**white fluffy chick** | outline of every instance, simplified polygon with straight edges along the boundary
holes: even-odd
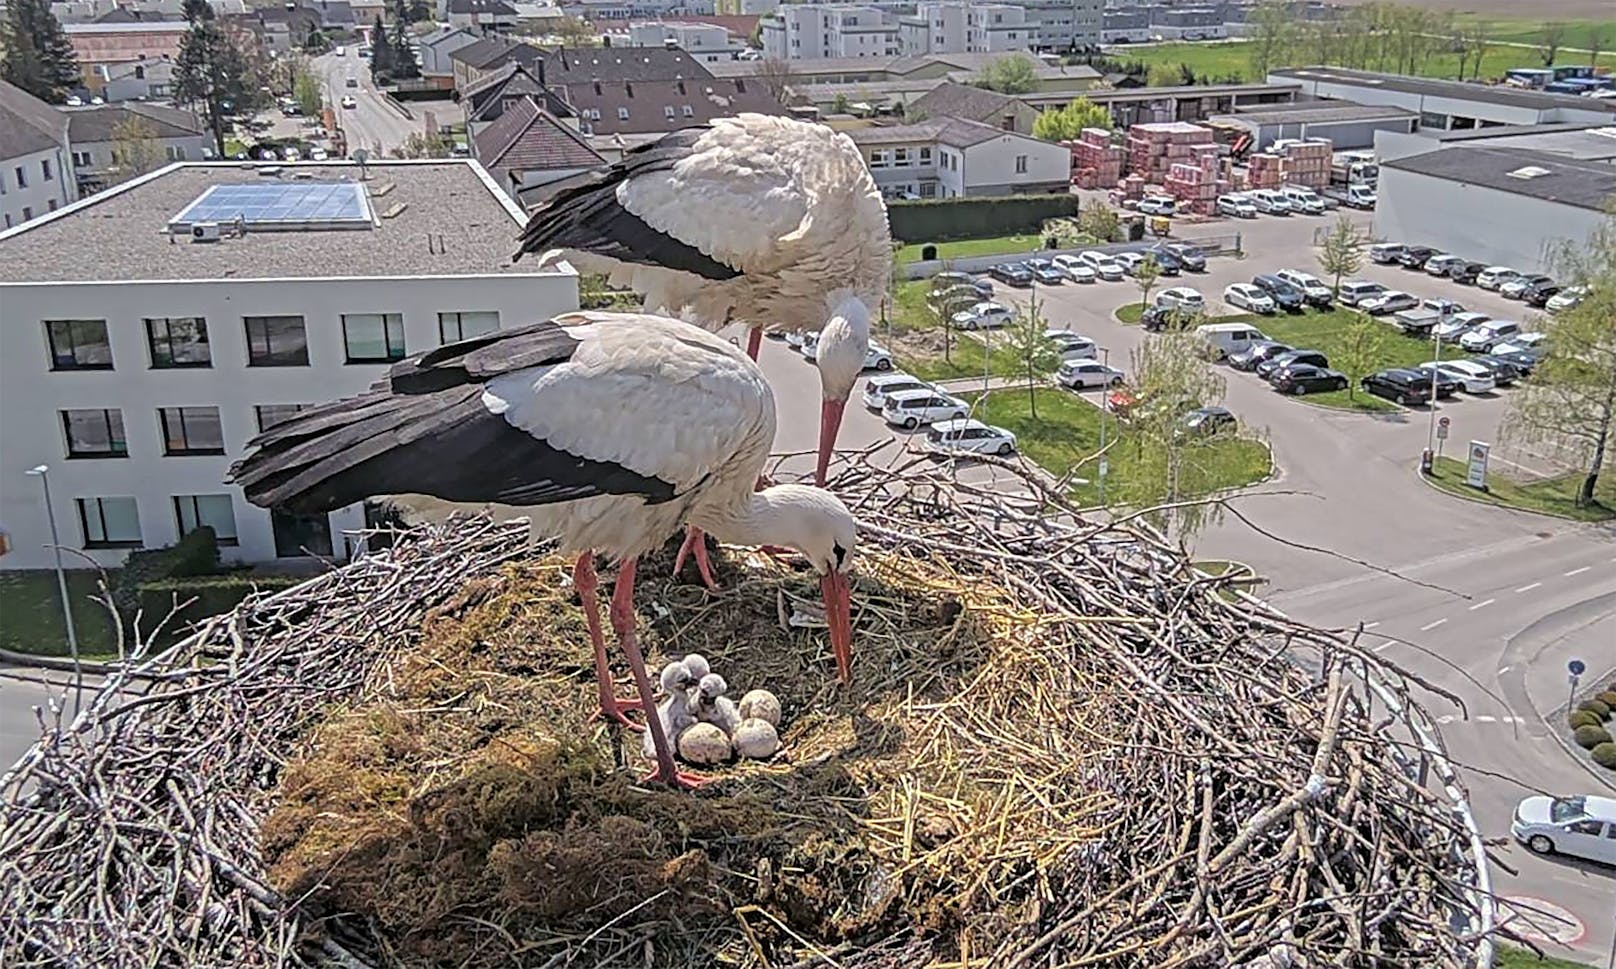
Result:
[[[696,721],[715,724],[728,736],[732,735],[742,719],[734,702],[725,697],[728,689],[726,681],[718,674],[710,673],[700,678],[696,692],[694,714]]]
[[[697,682],[712,672],[708,660],[700,654],[692,653],[686,655],[681,661],[689,671],[693,678],[693,682]]]
[[[657,707],[657,714],[666,738],[677,747],[678,737],[696,721],[689,706],[691,690],[698,682],[684,662],[676,661],[667,664],[661,672],[660,682],[668,697]],[[656,757],[651,732],[647,729],[642,740],[642,751],[647,760]]]

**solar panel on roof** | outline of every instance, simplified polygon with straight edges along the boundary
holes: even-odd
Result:
[[[249,229],[266,230],[366,229],[372,225],[372,211],[363,185],[347,182],[300,182],[295,184],[228,184],[211,186],[168,223],[169,231],[185,231],[196,223],[213,222],[229,224],[239,221]]]

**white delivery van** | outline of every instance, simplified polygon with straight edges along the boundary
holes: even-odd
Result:
[[[1202,325],[1196,328],[1196,332],[1207,345],[1210,356],[1215,360],[1222,360],[1233,354],[1247,350],[1254,342],[1268,339],[1261,331],[1245,323],[1216,323]]]

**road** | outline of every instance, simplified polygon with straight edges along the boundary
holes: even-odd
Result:
[[[403,146],[410,134],[424,131],[423,115],[419,112],[414,119],[408,118],[388,102],[371,81],[368,61],[360,58],[350,46],[340,57],[334,51],[311,59],[310,64],[321,81],[325,99],[332,106],[338,125],[347,135],[348,151],[363,148],[377,155],[391,155],[393,150]],[[274,112],[270,134],[275,137],[309,137],[308,119],[286,118]],[[340,103],[345,96],[354,97],[354,108],[343,108]]]

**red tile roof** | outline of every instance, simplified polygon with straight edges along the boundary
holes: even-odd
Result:
[[[590,168],[605,164],[605,159],[591,148],[583,138],[549,113],[543,110],[531,96],[507,106],[500,117],[474,136],[475,157],[487,168],[495,173]]]

